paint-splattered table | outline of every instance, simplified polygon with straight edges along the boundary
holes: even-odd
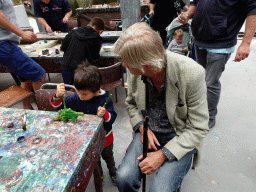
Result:
[[[0,108],[0,191],[3,192],[7,191],[16,192],[26,191],[30,192],[39,191],[51,192],[72,191],[84,192],[94,169],[97,165],[98,160],[105,144],[105,139],[104,130],[102,126],[102,119],[94,115],[86,115],[78,118],[76,123],[70,122],[66,123],[59,121],[53,121],[52,118],[58,114],[54,112],[31,110],[27,110],[7,108]],[[27,131],[23,131],[22,127],[24,111],[26,116]],[[18,142],[17,139],[23,136],[26,138],[23,142]],[[13,128],[8,128],[9,123],[13,123]],[[97,191],[102,191],[101,186],[98,187]]]

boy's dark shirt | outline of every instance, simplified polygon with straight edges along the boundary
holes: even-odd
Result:
[[[69,32],[66,36],[62,41],[61,50],[65,52],[64,53],[63,60],[61,66],[61,70],[63,70],[73,72],[77,67],[80,64],[84,61],[88,60],[91,62],[99,58],[100,56],[99,54],[102,42],[102,38],[92,27],[86,26],[82,26]]]
[[[71,11],[71,8],[67,0],[49,0],[51,1],[47,4],[46,4],[40,0],[34,0],[34,13],[35,17],[40,17],[44,19],[54,32],[55,31],[68,32],[68,25],[63,23],[62,22],[63,17],[64,19],[65,14]]]
[[[80,99],[76,92],[72,95],[65,98],[66,103],[66,107],[71,109],[77,112],[82,112],[86,114],[91,114],[96,115],[99,106],[103,106],[107,99],[108,99],[109,94],[110,93],[106,92],[105,93],[98,96],[96,96],[89,100],[85,101],[80,100]],[[112,125],[114,122],[117,116],[116,112],[114,110],[113,103],[111,99],[110,99],[106,105],[105,107],[108,112],[110,115],[109,121],[106,122],[105,120],[103,123],[104,129],[106,132],[106,136],[112,129]],[[56,106],[56,103],[53,102],[53,98],[55,94],[50,97],[50,102],[56,109],[57,110],[63,109],[63,106],[64,108],[62,101],[60,106]]]

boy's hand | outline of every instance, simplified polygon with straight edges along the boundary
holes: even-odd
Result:
[[[104,107],[99,106],[97,114],[99,117],[104,117],[106,110]]]
[[[61,83],[57,85],[57,90],[56,97],[58,98],[62,97],[65,93],[65,84],[63,83]]]

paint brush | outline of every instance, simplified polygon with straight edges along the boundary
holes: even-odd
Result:
[[[105,103],[104,103],[103,107],[105,108],[106,105],[112,95],[113,94],[109,94],[109,96]]]
[[[22,117],[23,121],[22,128],[25,132],[27,130],[26,119],[26,112],[24,110],[23,119]]]
[[[62,98],[64,107],[65,110],[66,108],[65,96],[63,94]]]

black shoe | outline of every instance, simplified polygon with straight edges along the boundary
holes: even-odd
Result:
[[[101,176],[101,181],[103,187],[103,182],[104,178],[105,177]]]
[[[212,128],[215,126],[216,122],[215,120],[209,120],[208,126],[210,130]]]

